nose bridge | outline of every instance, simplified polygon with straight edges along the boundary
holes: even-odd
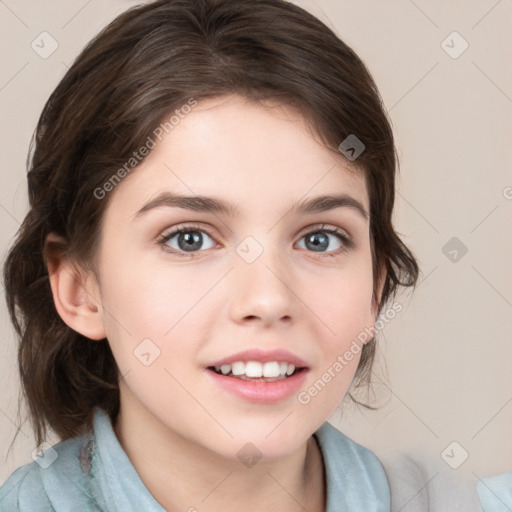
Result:
[[[290,268],[282,252],[284,248],[272,241],[272,237],[268,236],[261,242],[250,235],[237,246],[235,266],[232,278],[234,283],[231,307],[231,312],[235,320],[257,317],[266,323],[270,323],[283,318],[290,319],[295,317],[296,313],[295,297],[291,289],[291,275]]]

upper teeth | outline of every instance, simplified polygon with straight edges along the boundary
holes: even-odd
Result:
[[[295,365],[285,362],[267,362],[263,363],[256,361],[249,361],[247,362],[237,361],[230,364],[224,364],[219,367],[215,367],[215,369],[225,375],[229,374],[231,372],[236,376],[241,375],[245,375],[248,377],[277,377],[287,375],[291,375],[295,370]]]

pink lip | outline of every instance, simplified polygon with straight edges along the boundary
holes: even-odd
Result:
[[[242,351],[211,363],[206,366],[209,367],[218,367],[224,364],[231,364],[234,362],[241,361],[245,362],[249,361],[270,362],[274,361],[281,362],[285,362],[293,364],[298,368],[302,368],[307,367],[306,362],[297,356],[287,350],[281,349],[277,349],[269,351],[265,351],[260,349],[251,349]]]
[[[296,395],[306,378],[308,370],[304,369],[289,377],[279,381],[270,382],[260,381],[247,381],[218,374],[211,370],[207,369],[206,373],[212,380],[215,384],[236,397],[252,403],[267,404],[275,403],[286,399]]]

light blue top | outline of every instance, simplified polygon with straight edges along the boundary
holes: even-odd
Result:
[[[4,512],[131,512],[165,512],[164,508],[154,499],[138,475],[115,435],[108,415],[100,409],[96,409],[93,424],[93,434],[64,441],[48,449],[35,461],[16,470],[0,489],[0,511]],[[327,483],[327,501],[326,512],[354,511],[361,512],[390,512],[390,490],[384,469],[378,459],[371,451],[356,443],[326,422],[314,433],[321,449],[325,466]]]
[[[478,481],[477,485],[477,489],[480,500],[482,506],[483,512],[512,512],[512,472],[508,472]]]

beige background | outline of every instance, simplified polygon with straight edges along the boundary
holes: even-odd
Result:
[[[405,308],[387,325],[381,335],[382,360],[377,372],[375,392],[382,406],[377,412],[363,412],[347,406],[342,418],[338,410],[329,420],[357,441],[383,455],[393,450],[420,451],[444,464],[441,453],[453,441],[459,443],[449,455],[458,461],[467,450],[469,457],[456,471],[477,478],[512,469],[512,313],[512,143],[512,0],[449,1],[439,0],[354,1],[324,0],[297,2],[322,18],[361,56],[375,77],[394,126],[402,166],[395,224],[419,259],[424,276],[414,295],[398,298]],[[84,44],[117,14],[137,2],[118,0],[6,0],[0,2],[0,24],[2,63],[0,78],[1,136],[0,239],[3,257],[27,209],[25,162],[29,141],[44,103]],[[7,452],[15,430],[18,385],[14,337],[2,296],[0,370],[0,484],[19,465],[30,460],[34,444],[26,424],[11,451]],[[43,30],[49,33],[60,45],[53,54],[44,60],[30,46]],[[450,261],[441,249],[454,236],[469,249],[457,262]],[[470,46],[457,59],[448,55],[462,49],[463,40],[449,35],[456,30]],[[384,362],[387,367],[388,379],[383,381]]]

